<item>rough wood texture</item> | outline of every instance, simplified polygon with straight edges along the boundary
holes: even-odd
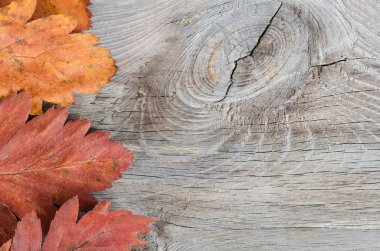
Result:
[[[376,0],[287,0],[281,1],[231,0],[93,0],[93,32],[102,38],[102,45],[110,49],[118,62],[119,70],[112,83],[103,89],[99,95],[77,95],[77,104],[71,108],[71,116],[91,119],[95,128],[111,131],[114,139],[122,140],[138,157],[132,169],[111,189],[98,196],[103,199],[111,199],[116,208],[129,208],[141,213],[161,218],[153,237],[149,250],[327,250],[380,250],[380,124],[380,72],[380,2]]]

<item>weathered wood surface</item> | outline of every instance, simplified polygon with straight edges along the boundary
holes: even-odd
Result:
[[[71,108],[71,116],[92,119],[94,128],[112,131],[112,137],[122,141],[134,151],[137,159],[134,165],[114,187],[98,196],[103,199],[111,199],[117,208],[129,208],[141,213],[161,218],[153,235],[149,250],[380,250],[380,96],[380,2],[376,0],[303,0],[265,1],[247,0],[92,0],[93,32],[101,37],[103,45],[111,50],[118,63],[119,71],[111,84],[103,88],[99,95],[77,95],[77,104]]]

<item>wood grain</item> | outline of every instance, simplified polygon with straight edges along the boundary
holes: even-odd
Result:
[[[98,195],[102,199],[111,199],[115,208],[129,208],[139,213],[161,218],[151,239],[150,250],[380,250],[380,244],[380,108],[379,88],[380,84],[380,2],[376,0],[297,0],[271,1],[241,0],[116,0],[110,1],[92,0],[93,32],[102,38],[102,45],[110,49],[120,69],[112,82],[97,95],[76,95],[77,104],[71,108],[71,116],[92,119],[94,128],[111,131],[113,139],[121,140],[134,151],[137,159],[134,165],[114,187]]]

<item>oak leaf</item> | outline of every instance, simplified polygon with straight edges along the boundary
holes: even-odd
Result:
[[[78,24],[74,31],[79,32],[90,28],[90,20],[91,14],[87,7],[90,3],[88,0],[37,0],[37,6],[35,11],[32,16],[31,20],[33,20],[51,15],[58,14],[63,14],[67,16],[71,16],[77,18]],[[5,6],[16,0],[0,0],[0,7]]]
[[[115,72],[114,60],[109,57],[109,51],[101,47],[93,46],[98,42],[98,38],[91,34],[69,34],[78,24],[74,18],[62,15],[54,15],[28,22],[36,6],[36,0],[16,0],[4,8],[0,8],[0,98],[8,96],[12,93],[22,90],[28,91],[32,97],[32,105],[31,114],[40,114],[42,110],[42,100],[65,106],[72,104],[74,100],[72,92],[85,93],[97,93],[101,85],[105,84]]]
[[[0,208],[0,224],[5,218],[11,223],[9,210],[20,218],[33,211],[41,218],[45,231],[55,213],[57,205],[61,205],[68,199],[78,194],[81,205],[81,209],[85,211],[91,209],[96,203],[96,199],[89,193],[111,187],[111,182],[121,177],[121,173],[127,169],[133,160],[133,155],[119,143],[110,141],[108,134],[98,131],[87,134],[90,127],[90,122],[82,120],[66,121],[68,114],[65,108],[52,108],[42,115],[36,117],[26,123],[30,108],[30,98],[27,93],[19,93],[11,96],[0,104],[0,205],[5,205],[8,211]],[[15,225],[0,225],[0,240],[9,239]]]
[[[36,251],[46,251],[97,250],[111,251],[116,250],[131,250],[131,248],[141,248],[146,245],[146,241],[141,240],[140,237],[150,232],[151,228],[147,225],[155,220],[144,216],[134,215],[129,211],[120,210],[109,212],[110,202],[105,201],[100,203],[77,222],[78,212],[78,198],[74,197],[68,201],[58,210],[54,219],[51,224],[50,229],[46,237],[42,247],[41,248],[42,236],[40,221],[34,212],[25,216],[18,224],[15,235],[11,243],[7,242],[4,246],[2,251],[6,251],[10,250],[15,251],[31,250]]]

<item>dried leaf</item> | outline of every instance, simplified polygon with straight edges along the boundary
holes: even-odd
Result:
[[[5,243],[0,247],[0,251],[9,251],[11,247],[12,240],[10,240]]]
[[[16,218],[7,206],[1,203],[0,204],[0,226],[2,226],[0,229],[0,245],[5,242],[9,240],[14,234],[15,228],[13,227],[17,225],[17,220]],[[0,251],[2,251],[1,248]]]
[[[8,249],[4,248],[4,251],[7,250],[19,251],[24,250],[64,251],[79,250],[107,250],[111,251],[116,250],[131,250],[131,248],[143,248],[147,243],[139,238],[152,230],[147,225],[155,220],[147,217],[134,215],[129,211],[120,210],[109,212],[110,202],[105,201],[100,203],[91,211],[84,216],[76,224],[79,206],[77,196],[68,201],[60,208],[51,224],[50,229],[45,239],[42,249],[41,248],[41,224],[35,213],[31,213],[25,216],[18,225],[10,250],[8,245]]]
[[[51,15],[59,14],[63,14],[67,16],[71,16],[77,18],[78,24],[74,31],[79,32],[90,28],[90,20],[91,14],[89,10],[88,12],[87,6],[91,3],[87,0],[37,0],[37,6],[35,11],[32,16],[31,20],[33,20]],[[0,7],[3,7],[9,4],[15,0],[0,0]]]
[[[115,72],[114,60],[109,57],[109,51],[101,47],[93,46],[98,42],[98,38],[91,34],[69,34],[77,26],[77,22],[74,18],[62,15],[54,15],[28,22],[31,17],[36,6],[36,0],[16,0],[9,5],[0,9],[0,98],[9,96],[13,92],[26,90],[32,95],[32,105],[31,114],[40,114],[42,110],[42,100],[65,106],[72,104],[74,100],[71,92],[86,93],[97,93],[101,85],[105,84]]]
[[[62,108],[51,108],[44,114],[33,119],[25,124],[30,108],[30,98],[25,92],[11,96],[0,104],[0,203],[6,205],[19,219],[28,213],[35,211],[46,229],[54,215],[56,210],[56,205],[61,205],[70,198],[78,194],[81,204],[81,210],[90,210],[96,203],[96,199],[89,193],[102,190],[111,186],[111,182],[121,177],[121,172],[125,171],[133,160],[132,154],[123,148],[121,144],[110,141],[107,133],[96,131],[85,135],[90,127],[89,121],[79,120],[66,122],[67,116],[67,110]],[[0,211],[0,220],[7,216],[1,209]],[[3,234],[0,238],[3,240],[10,236]],[[10,226],[0,225],[3,230]]]
[[[33,251],[41,250],[42,235],[41,222],[38,218],[35,212],[32,212],[25,217],[18,223],[14,238],[11,245],[11,250],[20,251],[28,250]]]

